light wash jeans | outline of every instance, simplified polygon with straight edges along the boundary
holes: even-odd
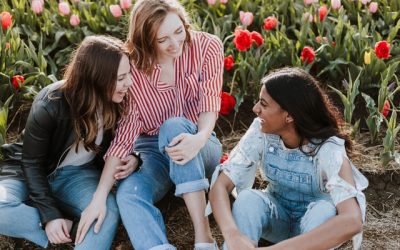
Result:
[[[42,247],[47,247],[48,241],[45,231],[40,226],[40,221],[39,214],[37,209],[23,203],[28,200],[28,192],[24,181],[10,179],[0,181],[0,234],[18,238],[24,238],[37,244]],[[101,172],[92,165],[92,162],[81,166],[66,166],[56,170],[53,174],[48,177],[50,189],[53,195],[57,200],[58,207],[69,212],[70,216],[79,217],[81,213],[89,204],[96,189],[99,181]],[[110,249],[114,237],[119,223],[119,214],[117,205],[113,194],[109,194],[107,201],[107,213],[104,221],[98,234],[94,234],[94,223],[90,228],[82,243],[74,247],[78,250],[87,249]]]
[[[250,239],[257,243],[262,238],[274,243],[305,233],[317,227],[336,215],[337,212],[329,193],[322,191],[322,184],[321,175],[315,167],[313,157],[306,155],[297,149],[285,149],[278,138],[270,138],[264,151],[262,169],[268,182],[268,188],[264,191],[250,189],[246,189],[240,192],[232,208],[232,213],[239,230]],[[227,249],[225,243],[223,249]]]
[[[140,152],[143,160],[143,164],[138,172],[136,172],[120,182],[117,191],[117,201],[123,223],[129,235],[131,242],[136,250],[143,250],[176,249],[168,241],[166,234],[166,230],[161,212],[153,204],[160,200],[169,190],[174,185],[176,185],[175,195],[180,196],[185,193],[194,192],[208,189],[209,183],[206,177],[211,176],[215,168],[218,164],[222,153],[222,148],[220,143],[213,132],[207,143],[196,157],[184,165],[178,165],[172,162],[168,156],[164,151],[164,149],[174,137],[182,133],[189,133],[193,134],[197,133],[197,126],[185,118],[178,117],[166,120],[160,129],[159,135],[153,136],[141,135],[136,142],[135,146],[135,150]]]

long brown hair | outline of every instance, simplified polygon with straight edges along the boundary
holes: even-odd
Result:
[[[168,13],[172,12],[178,15],[182,22],[186,33],[186,37],[184,46],[191,42],[190,29],[190,25],[185,11],[182,5],[175,0],[138,0],[135,4],[130,15],[130,19],[129,30],[126,43],[130,57],[137,69],[146,73],[146,74],[150,74],[156,65],[157,53],[157,34],[158,28],[164,20]]]
[[[112,97],[116,87],[117,78],[119,65],[122,57],[126,54],[123,49],[123,42],[116,38],[105,36],[87,36],[80,45],[74,52],[64,74],[64,83],[61,88],[66,100],[69,105],[73,128],[76,135],[76,143],[82,140],[86,149],[90,149],[97,152],[99,150],[95,142],[98,131],[98,123],[99,115],[102,116],[105,130],[109,129],[113,130],[118,119],[123,113],[123,105],[112,102]]]
[[[299,68],[292,68],[288,67],[274,71],[266,76],[261,81],[269,95],[285,110],[293,117],[296,130],[301,138],[300,145],[304,145],[307,140],[313,144],[319,146],[326,142],[331,136],[336,136],[345,140],[346,151],[350,154],[352,149],[352,142],[347,131],[345,131],[345,124],[337,108],[331,102],[328,97],[319,86],[318,81],[307,72]],[[317,151],[309,153],[314,155]]]

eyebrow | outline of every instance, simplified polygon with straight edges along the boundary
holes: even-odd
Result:
[[[179,26],[174,32],[174,33],[178,31],[178,30],[183,28],[183,25]],[[164,37],[157,38],[157,40],[161,40],[166,38],[169,36],[162,36]]]

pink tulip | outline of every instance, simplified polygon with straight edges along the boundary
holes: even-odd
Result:
[[[304,0],[304,4],[306,5],[310,5],[314,3],[318,2],[318,0]]]
[[[80,24],[80,20],[78,15],[73,14],[72,16],[71,14],[70,20],[70,24],[73,26],[78,26]]]
[[[44,4],[43,0],[33,0],[31,4],[31,8],[34,13],[36,14],[40,14],[43,10]]]
[[[376,13],[378,9],[378,3],[376,2],[371,2],[369,6],[369,12],[372,13]]]
[[[371,1],[369,0],[361,0],[361,2],[364,6],[365,5],[369,2]]]
[[[243,25],[248,26],[252,24],[254,17],[252,13],[250,12],[245,12],[241,11],[239,12],[240,16],[240,20]]]
[[[220,0],[220,1],[221,4],[225,4],[229,1],[227,0]]]
[[[217,0],[207,0],[207,3],[210,5],[215,5],[216,1]]]
[[[303,19],[306,20],[311,23],[313,22],[313,18],[312,14],[308,13],[310,12],[305,12],[303,15]]]
[[[131,0],[120,0],[120,7],[125,10],[130,9],[131,5],[132,5]]]
[[[331,0],[331,3],[332,9],[337,10],[341,7],[341,0]]]
[[[122,16],[122,11],[119,5],[110,5],[110,8],[109,6],[111,14],[115,17],[118,18]]]
[[[60,2],[58,5],[58,10],[60,14],[60,15],[65,16],[70,14],[70,8],[67,2]]]

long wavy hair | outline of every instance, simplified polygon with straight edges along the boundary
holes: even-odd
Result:
[[[148,74],[150,74],[156,65],[157,55],[157,31],[163,21],[169,12],[172,12],[178,15],[183,24],[186,35],[184,46],[191,43],[190,28],[191,28],[187,14],[181,4],[175,0],[138,0],[135,4],[130,15],[130,19],[129,30],[126,43],[130,57],[130,58],[137,69]]]
[[[116,87],[117,78],[119,65],[122,57],[127,54],[124,50],[124,46],[122,40],[107,36],[89,36],[84,39],[80,45],[74,52],[66,69],[63,77],[65,81],[61,88],[66,100],[69,105],[73,127],[77,144],[82,140],[85,148],[98,152],[99,149],[95,142],[99,127],[98,119],[102,117],[105,130],[111,129],[113,131],[120,116],[124,115],[123,103],[117,104],[112,101],[112,97]]]
[[[317,80],[304,70],[297,68],[291,68],[287,67],[274,71],[266,76],[261,81],[269,95],[285,110],[293,117],[295,128],[301,139],[298,147],[303,150],[300,146],[305,144],[308,141],[315,145],[319,146],[326,142],[329,137],[336,136],[345,140],[346,151],[351,154],[352,146],[352,142],[349,137],[349,133],[345,129],[345,124],[338,109],[332,104],[328,97],[319,86],[320,85]],[[312,152],[302,152],[308,154],[317,154],[315,150]],[[317,151],[320,147],[316,147]]]

